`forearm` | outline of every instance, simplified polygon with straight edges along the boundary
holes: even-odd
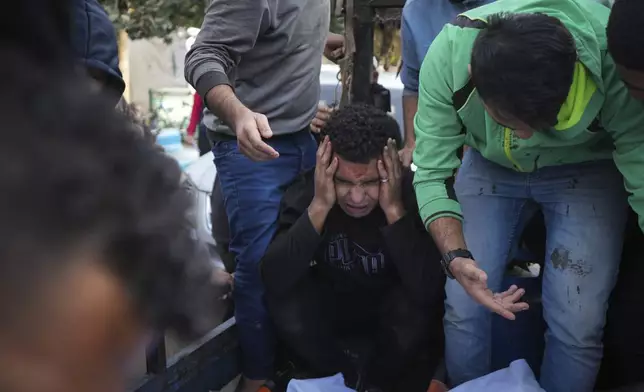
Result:
[[[185,65],[185,78],[197,91],[201,97],[205,97],[208,92],[219,85],[226,84],[231,86],[235,83],[228,77],[239,63],[243,55],[254,48],[258,36],[269,27],[269,18],[264,17],[271,12],[268,2],[241,0],[234,1],[222,0],[212,0],[207,9],[201,29],[192,47],[186,56]]]
[[[406,146],[415,146],[414,118],[417,112],[418,106],[418,94],[411,91],[407,92],[407,90],[403,96],[403,109],[404,131],[404,142]]]
[[[318,234],[322,234],[325,222],[329,212],[328,208],[322,205],[314,199],[311,203],[307,210],[308,216],[312,226]]]
[[[384,211],[387,222],[388,225],[392,225],[399,221],[401,219],[406,215],[406,211],[404,207],[402,206],[397,206],[385,211]]]
[[[206,102],[209,109],[220,119],[234,128],[235,121],[238,117],[250,110],[243,105],[236,96],[232,88],[228,85],[224,84],[220,84],[209,91],[206,96]]]
[[[466,249],[466,246],[463,233],[461,220],[450,217],[442,217],[435,220],[429,224],[429,231],[433,239],[441,254],[458,249]]]

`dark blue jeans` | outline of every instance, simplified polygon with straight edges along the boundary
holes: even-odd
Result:
[[[243,374],[250,379],[258,380],[271,378],[273,369],[274,347],[273,331],[264,302],[264,288],[260,276],[259,263],[276,230],[280,203],[284,190],[301,173],[314,167],[317,147],[309,131],[302,131],[294,134],[275,137],[267,141],[280,155],[277,159],[264,162],[254,162],[239,152],[236,140],[214,142],[213,148],[214,158],[220,180],[231,233],[230,252],[236,255],[235,287],[234,291],[235,313],[243,359]]]
[[[543,168],[531,173],[519,173],[486,160],[476,150],[470,149],[465,155],[456,180],[455,190],[463,211],[465,240],[474,257],[488,276],[488,285],[495,293],[505,288],[501,284],[511,252],[529,220],[539,208],[544,214],[546,229],[546,256],[542,286],[543,315],[547,324],[545,353],[541,367],[541,385],[547,392],[592,392],[602,356],[602,336],[609,296],[615,284],[622,250],[627,210],[627,197],[621,176],[611,160]],[[450,378],[457,384],[485,375],[491,370],[491,313],[471,299],[457,281],[449,280],[446,286],[446,312],[445,316],[446,362]]]

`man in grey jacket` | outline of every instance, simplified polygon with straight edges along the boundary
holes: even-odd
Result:
[[[234,294],[235,312],[243,355],[243,380],[239,391],[255,392],[272,373],[274,343],[268,315],[263,302],[263,290],[258,264],[274,234],[283,190],[302,172],[311,169],[315,164],[316,145],[309,131],[309,125],[316,112],[319,95],[319,76],[322,52],[329,53],[342,47],[342,37],[329,34],[330,0],[213,0],[208,8],[201,31],[186,58],[186,79],[206,101],[204,124],[208,127],[231,231],[230,251],[237,256]]]

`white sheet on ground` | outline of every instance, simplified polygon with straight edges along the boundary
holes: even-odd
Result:
[[[532,371],[525,360],[518,360],[511,363],[509,367],[495,372],[488,375],[461,385],[449,392],[545,392],[539,385],[534,376]],[[334,376],[320,379],[298,380],[293,380],[288,384],[287,392],[354,392],[354,390],[347,388],[344,384],[344,380],[342,374],[338,374]]]
[[[344,385],[344,380],[342,374],[337,374],[337,375],[330,377],[318,379],[300,380],[293,380],[289,382],[286,392],[356,392],[352,389],[348,388]]]
[[[499,391],[506,392],[545,392],[539,385],[535,378],[533,373],[525,360],[518,360],[511,363],[508,368],[502,369],[488,375],[461,385],[450,392],[495,392]]]

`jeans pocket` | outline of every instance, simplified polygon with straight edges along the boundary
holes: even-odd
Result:
[[[219,159],[228,157],[238,152],[238,145],[236,140],[228,140],[224,141],[217,141],[213,143],[213,152],[215,161]]]

